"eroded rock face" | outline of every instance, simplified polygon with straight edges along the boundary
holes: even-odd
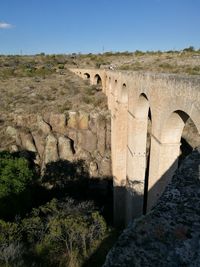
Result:
[[[58,142],[55,136],[51,133],[47,136],[46,141],[46,142],[44,154],[44,164],[46,165],[48,163],[57,161],[59,159],[58,152],[58,146],[57,148]]]
[[[86,112],[80,111],[79,111],[78,126],[79,129],[84,130],[88,129],[88,126],[89,116]]]
[[[46,134],[46,136],[51,132],[51,128],[49,124],[48,124],[43,120],[42,116],[38,115],[37,117],[37,121],[38,129],[42,131],[45,136]]]
[[[58,139],[58,146],[59,154],[59,158],[63,160],[73,161],[74,157],[74,154],[72,150],[72,140],[70,140],[70,139],[63,136],[60,136]]]
[[[21,130],[20,132],[20,136],[23,149],[33,152],[37,152],[36,148],[34,144],[33,138],[30,132],[25,131]]]
[[[26,150],[34,152],[41,170],[45,169],[46,164],[60,160],[67,160],[72,162],[78,160],[84,160],[88,167],[88,172],[91,177],[107,176],[111,176],[110,144],[110,116],[108,112],[106,113],[100,114],[94,111],[90,115],[84,111],[75,112],[70,110],[68,115],[62,114],[45,113],[43,116],[34,114],[32,120],[30,114],[26,115],[23,119],[23,115],[14,115],[14,120],[15,124],[8,126],[5,132],[13,141],[9,148],[13,151],[22,150]]]
[[[97,141],[98,139],[97,148],[102,157],[104,155],[106,148],[106,118],[102,116],[100,116],[98,117],[97,128]]]
[[[50,124],[52,128],[53,131],[61,134],[65,134],[66,130],[66,115],[64,114],[57,114],[51,113],[50,116]]]
[[[33,131],[32,134],[35,144],[37,151],[41,159],[43,159],[44,151],[45,147],[46,137],[47,132],[44,133],[43,131],[39,130],[37,131]]]
[[[149,267],[154,266],[173,267],[182,266],[195,267],[200,266],[200,214],[199,210],[200,204],[200,175],[199,171],[200,161],[200,155],[197,149],[183,161],[181,166],[172,179],[171,183],[169,184],[164,193],[153,210],[146,215],[136,220],[124,231],[111,251],[108,253],[106,261],[103,267],[118,267],[145,266]]]
[[[97,177],[98,175],[98,166],[96,162],[95,161],[91,161],[89,167],[89,172],[91,177]]]
[[[78,123],[77,119],[78,121],[77,116],[77,112],[71,111],[67,114],[69,114],[69,120],[68,118],[67,126],[70,128],[77,129],[78,127]]]
[[[91,131],[87,130],[83,130],[79,132],[78,133],[78,142],[80,146],[81,147],[85,150],[89,152],[92,152],[96,150],[97,146],[97,136],[92,133]]]

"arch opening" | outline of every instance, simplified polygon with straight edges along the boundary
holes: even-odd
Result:
[[[177,110],[172,112],[170,116],[166,120],[161,130],[160,135],[156,141],[155,136],[152,140],[152,147],[150,167],[150,174],[148,198],[148,211],[153,207],[164,191],[165,188],[170,181],[174,174],[174,173],[182,161],[188,154],[192,152],[193,148],[200,145],[200,136],[197,128],[190,117],[187,113],[181,110]],[[191,132],[193,132],[193,136],[191,140]],[[193,139],[196,142],[192,142]]]
[[[180,165],[185,158],[185,157],[191,153],[193,149],[199,147],[200,145],[200,135],[198,130],[195,124],[191,118],[189,117],[187,121],[186,121],[182,132],[181,139],[180,151],[179,160],[178,164]]]
[[[180,152],[178,160],[178,164],[180,165],[180,164],[185,157],[192,152],[192,150],[200,145],[200,135],[197,128],[195,124],[189,115],[183,111],[179,110],[177,110],[172,113],[166,122],[161,134],[161,142],[164,143],[180,144]]]
[[[102,90],[102,80],[99,74],[96,74],[94,78],[94,84],[97,85],[97,90],[100,90],[98,91]]]
[[[90,74],[88,73],[84,73],[84,79],[89,80],[90,78]]]

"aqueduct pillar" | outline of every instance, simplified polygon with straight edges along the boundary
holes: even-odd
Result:
[[[128,130],[127,161],[127,183],[126,185],[127,189],[126,212],[126,225],[135,218],[143,214],[144,196],[145,176],[147,161],[146,156],[147,136],[148,116],[149,108],[149,104],[148,100],[145,95],[142,94],[136,102],[135,100],[135,106],[133,110],[129,109],[128,114]]]

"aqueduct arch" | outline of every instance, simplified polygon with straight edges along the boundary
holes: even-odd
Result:
[[[150,210],[162,193],[165,187],[172,177],[178,165],[178,161],[180,150],[181,137],[185,123],[190,117],[200,134],[200,78],[182,77],[174,75],[153,74],[137,72],[123,72],[99,69],[75,70],[75,69],[70,70],[76,73],[80,76],[87,72],[90,76],[91,85],[97,83],[100,77],[102,84],[103,92],[107,93],[108,105],[111,112],[111,136],[112,158],[112,170],[114,178],[114,215],[116,224],[128,223],[134,218],[142,214],[143,210],[145,177],[148,178],[148,190],[147,209]],[[149,170],[149,176],[145,175],[148,163],[146,150],[147,142],[148,114],[150,115],[151,123],[151,140]]]
[[[93,84],[97,85],[99,90],[102,90],[102,85],[103,87],[102,80],[102,79],[99,74],[97,74],[94,76],[94,80]]]
[[[164,190],[166,186],[169,182],[178,166],[178,163],[180,154],[181,138],[184,126],[186,122],[190,117],[187,113],[181,110],[176,110],[171,113],[169,117],[163,122],[163,126],[160,133],[160,139],[156,141],[153,137],[152,144],[151,158],[150,173],[149,185],[148,204],[148,209],[149,211],[156,201],[160,197]],[[155,162],[157,162],[156,172],[155,170]]]
[[[135,217],[142,215],[143,211],[144,201],[145,179],[146,170],[147,166],[147,157],[146,153],[147,143],[147,135],[148,119],[148,115],[150,111],[150,105],[149,101],[147,97],[144,93],[141,93],[138,98],[132,112],[129,111],[128,116],[128,133],[127,156],[127,206],[126,221],[127,223]]]
[[[87,80],[91,79],[90,78],[90,74],[88,73],[84,73],[84,78]]]

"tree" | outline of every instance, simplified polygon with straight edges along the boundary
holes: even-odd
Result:
[[[29,169],[29,164],[27,160],[23,158],[17,158],[13,156],[13,155],[6,152],[1,152],[0,155],[0,198],[3,198],[8,196],[12,194],[19,194],[25,190],[27,186],[31,181],[33,176],[33,172]]]

